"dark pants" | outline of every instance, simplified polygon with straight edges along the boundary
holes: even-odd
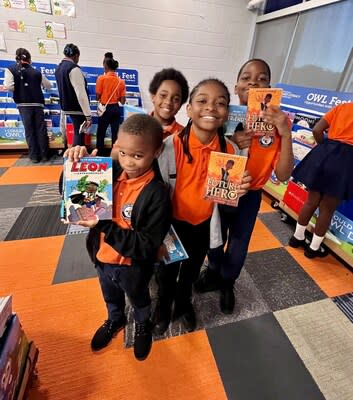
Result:
[[[107,129],[110,124],[111,129],[112,141],[112,146],[117,138],[118,131],[119,127],[120,117],[120,110],[118,104],[110,104],[106,106],[106,110],[103,115],[98,118],[97,139],[96,147],[98,150],[98,155],[102,155],[101,154],[104,148],[104,141]]]
[[[144,322],[150,317],[151,307],[151,300],[149,290],[149,282],[151,278],[153,270],[153,266],[125,266],[114,264],[103,264],[97,267],[97,271],[103,296],[105,301],[108,313],[109,320],[118,320],[124,315],[125,309],[125,294],[126,294],[134,310],[134,319],[138,322]]]
[[[208,251],[208,258],[210,268],[220,273],[222,277],[227,280],[236,280],[239,276],[245,261],[251,236],[256,220],[257,215],[260,207],[262,190],[249,190],[247,194],[243,196],[239,199],[239,203],[237,207],[223,206],[219,207],[221,219],[222,228],[223,244],[227,243],[227,247],[225,252],[223,246]]]
[[[158,286],[158,296],[161,301],[171,304],[174,299],[183,305],[191,301],[193,283],[197,280],[200,270],[205,258],[209,244],[209,239],[210,219],[198,225],[193,225],[183,221],[173,220],[172,223],[189,257],[188,259],[181,262],[158,266],[156,274],[156,279]]]
[[[84,133],[80,133],[80,127],[82,123],[86,121],[86,117],[83,115],[71,115],[72,114],[69,115],[72,121],[74,129],[74,134],[73,141],[72,145],[74,146],[78,145],[82,146],[85,145],[84,135],[86,135]]]
[[[26,139],[29,150],[29,157],[32,159],[39,159],[43,157],[48,157],[48,138],[46,124],[44,118],[44,111],[42,107],[36,106],[18,107],[24,126],[25,134]]]

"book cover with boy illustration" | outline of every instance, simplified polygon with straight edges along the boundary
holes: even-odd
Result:
[[[184,247],[175,231],[173,226],[171,226],[163,242],[166,247],[168,255],[163,258],[164,264],[168,264],[184,260],[189,258],[189,257]]]
[[[243,130],[245,126],[246,122],[246,117],[247,107],[243,105],[230,105],[229,108],[228,120],[225,124],[225,135],[228,136],[232,136],[233,134],[237,129],[239,124],[242,124],[241,130]]]
[[[246,117],[246,127],[250,130],[255,131],[255,134],[260,136],[264,135],[273,136],[276,129],[274,125],[264,121],[260,116],[260,112],[267,110],[269,106],[280,106],[282,95],[282,89],[276,88],[250,88],[248,96],[248,107]]]
[[[64,158],[63,189],[62,217],[68,222],[74,223],[80,220],[107,219],[112,219],[112,159],[109,157],[85,157],[77,161],[70,161]]]
[[[206,181],[205,194],[205,198],[221,204],[226,204],[232,206],[237,206],[238,202],[238,185],[241,184],[242,178],[246,167],[247,157],[238,155],[216,152],[211,152],[208,167],[208,171]]]

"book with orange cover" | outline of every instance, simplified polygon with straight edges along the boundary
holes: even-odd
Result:
[[[250,88],[248,96],[248,106],[246,118],[246,123],[247,129],[254,131],[256,135],[262,136],[263,135],[267,135],[269,136],[274,135],[276,129],[274,125],[264,121],[260,116],[260,111],[265,111],[268,107],[273,106],[280,106],[282,95],[282,89],[276,88]]]
[[[232,206],[237,206],[238,202],[238,186],[241,182],[246,167],[247,157],[243,156],[218,152],[211,152],[208,167],[208,171],[206,181],[205,194],[205,198],[221,204],[226,204]]]

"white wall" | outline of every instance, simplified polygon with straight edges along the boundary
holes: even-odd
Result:
[[[114,56],[119,60],[121,68],[131,68],[139,70],[140,84],[144,105],[147,110],[151,109],[148,90],[149,83],[155,72],[165,67],[173,67],[182,71],[188,80],[191,88],[203,78],[216,77],[224,81],[232,93],[236,74],[240,66],[249,56],[255,24],[256,14],[246,9],[247,0],[149,0],[76,0],[76,18],[60,17],[32,12],[28,10],[17,10],[0,8],[0,32],[4,32],[7,46],[7,53],[0,52],[1,59],[13,59],[17,47],[25,47],[30,51],[34,62],[58,63],[62,57],[62,49],[67,42],[74,42],[81,50],[80,64],[90,66],[101,65],[104,53],[113,50]],[[36,42],[37,38],[45,38],[45,29],[44,24],[46,20],[65,23],[67,28],[67,40],[58,40],[59,48],[59,56],[40,55]],[[23,20],[28,28],[26,33],[10,32],[7,25],[8,19]],[[186,121],[184,109],[177,118],[182,122]]]

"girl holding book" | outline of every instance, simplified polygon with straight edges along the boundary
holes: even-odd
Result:
[[[321,244],[328,229],[333,213],[342,200],[349,200],[353,198],[353,181],[351,174],[353,167],[353,103],[347,103],[336,106],[324,115],[313,128],[313,134],[318,145],[314,147],[294,170],[293,177],[297,180],[305,184],[308,189],[308,198],[300,212],[294,235],[290,238],[289,245],[293,247],[304,247],[304,255],[309,258],[322,257],[327,256],[327,251]],[[306,246],[305,237],[305,230],[317,207],[319,210],[319,215],[316,221],[313,237],[309,246]],[[324,133],[328,128],[328,136],[324,139]]]
[[[251,236],[261,202],[262,188],[274,170],[279,181],[285,181],[290,177],[294,162],[292,147],[291,131],[286,114],[277,107],[270,106],[265,110],[261,111],[260,116],[264,122],[275,125],[276,129],[270,141],[263,141],[261,135],[255,135],[255,131],[243,130],[237,130],[231,138],[241,149],[248,148],[249,157],[246,168],[252,178],[249,191],[239,199],[238,207],[221,206],[220,208],[224,245],[228,243],[226,249],[222,245],[214,249],[210,249],[208,253],[209,265],[201,274],[199,279],[195,284],[195,291],[204,292],[221,289],[220,306],[223,313],[229,314],[233,312],[235,303],[233,288],[235,281],[239,276],[245,261]],[[234,93],[238,95],[240,105],[248,105],[248,93],[250,88],[270,88],[271,71],[269,65],[262,59],[250,59],[242,66],[238,74]]]
[[[223,136],[223,124],[227,120],[230,95],[228,90],[224,83],[216,79],[208,79],[200,82],[191,92],[189,102],[187,106],[188,124],[180,133],[167,137],[164,143],[165,147],[159,159],[159,165],[164,180],[169,182],[172,188],[173,219],[172,224],[189,257],[186,261],[163,265],[157,270],[156,277],[158,288],[158,299],[152,320],[154,324],[154,333],[160,335],[168,328],[172,312],[172,305],[174,301],[173,320],[180,319],[184,326],[189,332],[196,328],[196,318],[192,303],[192,286],[198,276],[210,244],[210,223],[215,203],[204,199],[205,184],[208,167],[208,163],[211,151],[219,151],[229,153],[239,153],[239,149]],[[245,193],[249,185],[250,178],[245,174],[239,189],[240,195]]]

